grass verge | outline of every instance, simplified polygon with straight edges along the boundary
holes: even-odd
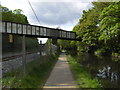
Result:
[[[71,67],[72,72],[76,82],[79,88],[102,88],[102,87],[97,78],[92,79],[90,74],[78,63],[77,62],[71,55],[67,55],[67,59]]]
[[[55,64],[57,60],[58,56],[59,55],[52,56],[52,55],[48,58],[49,57],[45,58],[47,57],[42,57],[42,61],[41,58],[38,60],[33,61],[27,64],[26,67],[27,72],[26,76],[22,76],[22,72],[21,69],[18,69],[13,72],[11,72],[7,74],[6,75],[6,76],[2,78],[2,84],[3,88],[42,88],[50,73],[50,72]],[[19,73],[14,73],[17,71]]]

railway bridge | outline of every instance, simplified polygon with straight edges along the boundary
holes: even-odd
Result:
[[[1,33],[6,34],[12,34],[25,36],[36,37],[45,38],[49,38],[53,39],[53,43],[55,39],[59,39],[70,40],[75,40],[80,41],[82,40],[75,37],[77,37],[75,32],[63,30],[62,29],[54,28],[39,26],[27,24],[15,23],[14,22],[2,21],[2,29],[0,31]]]

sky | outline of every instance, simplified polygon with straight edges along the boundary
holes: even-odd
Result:
[[[91,2],[96,0],[29,0],[38,18],[40,22],[40,25],[38,22],[28,2],[28,0],[2,0],[1,3],[3,6],[7,7],[11,10],[17,9],[21,9],[23,10],[23,14],[25,14],[28,18],[29,23],[33,25],[47,26],[48,27],[55,28],[60,27],[60,28],[68,31],[72,31],[73,27],[77,24],[82,15],[82,11],[85,10],[87,10],[91,8],[92,6]],[[43,38],[45,39],[40,39],[38,40],[42,40],[43,43],[45,43],[47,39]]]

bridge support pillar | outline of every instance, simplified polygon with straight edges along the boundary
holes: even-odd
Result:
[[[52,45],[51,50],[52,48],[51,52],[52,50],[52,54],[56,54],[58,50],[57,42],[57,38],[52,38]]]
[[[57,38],[52,38],[52,44],[57,46]]]

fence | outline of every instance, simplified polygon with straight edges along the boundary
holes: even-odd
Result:
[[[50,56],[56,54],[57,52],[57,46],[52,44],[51,41],[52,40],[48,40],[48,42],[44,44],[39,44],[39,46],[36,51],[36,48],[34,52],[33,49],[31,53],[30,51],[26,53],[26,64],[30,62],[35,60],[39,60],[41,64],[42,63],[45,62],[45,59],[44,60],[43,62],[43,56],[44,58],[49,59]],[[4,56],[2,57],[4,57],[2,63],[2,75],[4,76],[6,73],[14,71],[18,69],[22,72],[19,73],[22,73],[24,65],[23,64],[22,52],[16,52],[15,54],[15,50],[13,50],[14,52],[11,51],[10,53],[6,53],[6,55],[4,52]],[[7,57],[9,58],[6,60],[4,60],[4,58],[8,58]],[[14,72],[17,73],[19,72]],[[10,58],[11,57],[13,58]]]

